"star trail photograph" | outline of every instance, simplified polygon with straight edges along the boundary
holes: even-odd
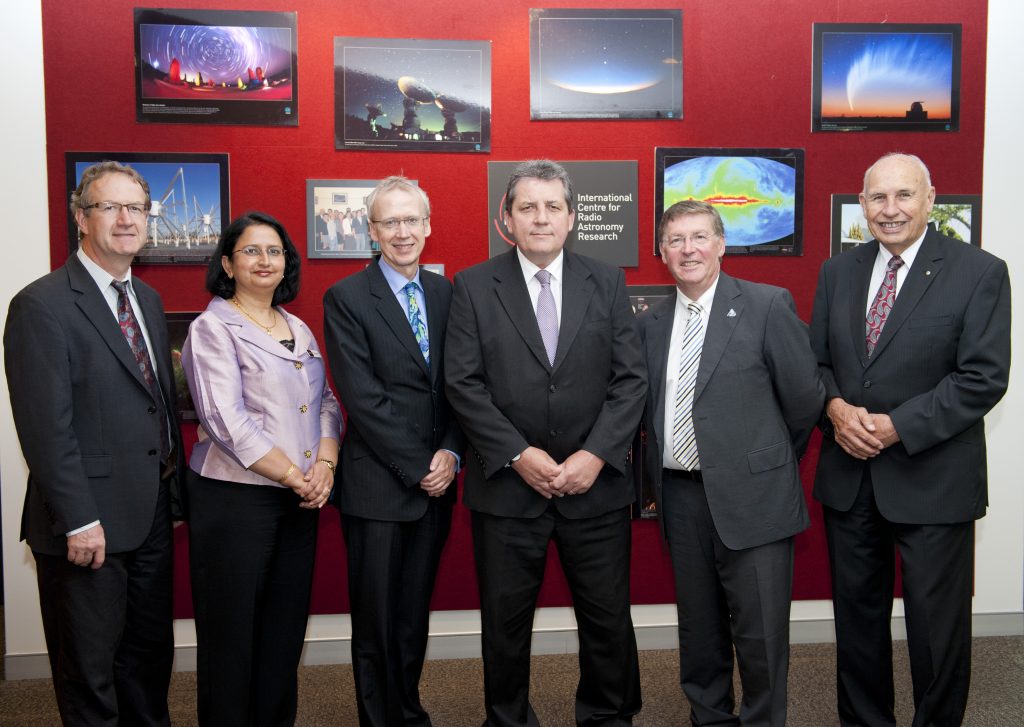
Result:
[[[530,9],[531,120],[576,119],[682,119],[682,10],[665,10]]]
[[[961,38],[961,26],[957,24],[813,24],[813,44],[812,131],[957,131],[959,127]]]
[[[491,45],[489,41],[478,41],[336,37],[334,41],[335,59],[335,122],[336,150],[362,149],[461,152],[490,152],[491,74]]]
[[[135,28],[137,120],[155,122],[243,124],[296,126],[298,122],[297,92],[296,13],[224,11],[135,9]]]

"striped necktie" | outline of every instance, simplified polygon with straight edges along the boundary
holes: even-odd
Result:
[[[675,414],[673,421],[673,457],[685,470],[692,470],[699,466],[699,462],[692,416],[693,399],[703,340],[702,308],[696,303],[689,303],[688,308],[690,313],[684,335],[679,367],[679,373],[676,381]]]

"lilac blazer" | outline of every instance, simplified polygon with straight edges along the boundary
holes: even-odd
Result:
[[[242,315],[229,301],[215,296],[206,309],[191,325],[182,352],[182,365],[200,422],[199,440],[191,452],[190,468],[205,477],[242,483],[280,487],[278,483],[246,469],[276,446],[283,450],[304,473],[315,463],[320,438],[339,438],[343,426],[339,405],[326,381],[324,360],[308,326],[279,307],[278,312],[286,319],[296,342],[294,354]]]

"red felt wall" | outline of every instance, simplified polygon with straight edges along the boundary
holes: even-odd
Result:
[[[804,255],[798,258],[726,257],[725,269],[733,275],[789,287],[805,320],[809,317],[818,268],[829,252],[830,194],[859,192],[863,171],[875,158],[890,150],[912,151],[928,162],[939,193],[965,194],[981,192],[987,4],[984,0],[830,0],[770,0],[742,4],[700,0],[678,3],[627,0],[541,3],[523,0],[484,3],[447,0],[378,0],[372,3],[327,3],[314,0],[232,0],[167,2],[175,7],[298,11],[300,126],[290,128],[136,123],[133,83],[132,0],[42,0],[52,265],[59,266],[67,256],[64,153],[68,151],[229,152],[232,211],[260,208],[280,218],[296,240],[305,240],[305,178],[372,179],[399,172],[418,180],[433,198],[432,230],[422,261],[443,263],[449,276],[487,256],[486,161],[547,157],[564,160],[638,160],[640,265],[625,272],[630,285],[672,282],[659,260],[652,256],[654,147],[665,146],[800,147],[806,149]],[[492,40],[492,151],[489,155],[334,151],[333,36]],[[684,119],[680,121],[529,121],[529,8],[536,5],[578,7],[682,7],[684,15]],[[814,22],[909,22],[960,23],[963,27],[961,122],[957,133],[810,133],[812,26]],[[458,506],[434,599],[436,609],[477,608],[468,512]],[[633,598],[636,603],[673,602],[671,571],[654,522],[636,522],[633,541]],[[346,612],[344,557],[337,512],[327,508],[322,514],[313,607],[316,613]],[[812,527],[797,538],[794,590],[797,599],[829,597],[827,560],[820,508],[811,502]],[[200,267],[137,266],[135,273],[161,291],[168,311],[202,310],[208,301]],[[322,293],[335,281],[358,270],[365,262],[316,260],[304,263],[301,295],[289,308],[322,334]],[[178,529],[176,616],[191,616],[185,527]],[[553,555],[540,603],[549,606],[569,604],[566,584]],[[817,437],[801,467],[809,495],[817,451]]]

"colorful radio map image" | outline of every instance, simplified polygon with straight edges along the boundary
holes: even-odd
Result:
[[[142,70],[141,96],[148,99],[194,99],[264,101],[290,101],[293,96],[293,79],[291,37],[292,29],[285,27],[255,27],[153,24],[141,24],[139,28],[139,60]]]
[[[487,43],[468,41],[435,45],[427,41],[397,41],[382,39],[374,46],[368,39],[335,38],[335,65],[340,77],[336,90],[336,120],[343,116],[343,128],[336,128],[338,147],[359,146],[422,148],[441,145],[445,150],[489,151],[490,73],[489,48]]]
[[[877,124],[896,124],[914,127],[944,127],[954,122],[954,86],[958,84],[959,69],[954,67],[957,39],[952,32],[823,32],[821,36],[820,75],[820,122],[824,130],[837,128],[868,129]]]
[[[670,157],[665,161],[663,209],[679,201],[698,200],[713,204],[722,216],[726,232],[727,247],[753,247],[774,243],[794,244],[797,172],[794,166],[774,159],[759,157],[708,156],[690,158],[673,163]]]
[[[643,11],[580,11],[534,10],[532,39],[536,47],[531,49],[531,110],[533,118],[678,118],[682,116],[682,83],[681,10],[664,12],[661,17],[642,17]],[[551,17],[575,13],[585,13],[595,17]]]

